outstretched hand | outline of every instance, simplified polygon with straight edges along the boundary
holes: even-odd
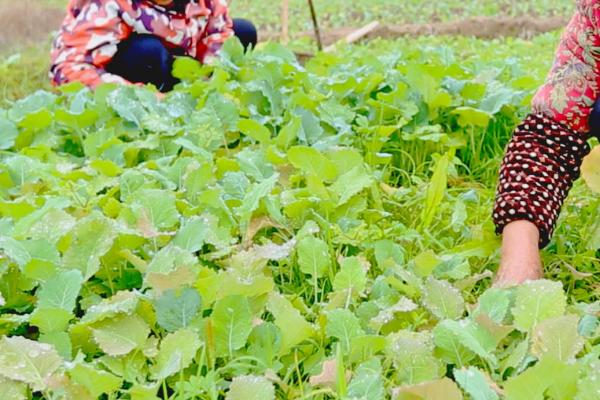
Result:
[[[539,232],[536,226],[532,223],[528,221],[516,221],[507,225],[503,231],[502,259],[494,285],[497,287],[507,287],[517,285],[529,280],[541,279],[543,274],[542,264],[538,246],[539,240]]]

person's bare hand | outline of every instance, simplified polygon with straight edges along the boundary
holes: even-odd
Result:
[[[536,226],[532,223],[528,221],[516,221],[507,225],[503,231],[503,235],[502,258],[494,286],[499,287],[507,287],[517,285],[529,280],[541,279],[543,274],[542,265],[538,246],[539,240],[539,232]]]

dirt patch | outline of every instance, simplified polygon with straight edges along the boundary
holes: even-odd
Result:
[[[366,37],[369,38],[381,38],[392,39],[404,36],[442,35],[452,35],[469,36],[487,39],[509,36],[528,38],[565,27],[569,19],[565,17],[542,17],[522,16],[524,17],[475,17],[459,21],[422,24],[382,25]],[[353,32],[356,28],[340,28],[332,30],[323,33],[323,43],[328,44],[335,43]],[[276,40],[279,35],[265,32],[261,34],[261,40],[271,39]],[[312,36],[312,32],[308,31],[299,33],[296,38]]]
[[[63,9],[42,4],[40,0],[21,0],[17,1],[5,0],[0,0],[0,53],[17,49],[27,45],[35,44],[49,40],[50,33],[58,29],[65,14]]]

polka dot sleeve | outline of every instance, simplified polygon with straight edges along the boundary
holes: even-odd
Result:
[[[545,247],[550,240],[563,203],[574,181],[579,177],[581,161],[590,151],[586,136],[541,114],[532,114],[527,117],[522,124],[517,127],[509,144],[500,171],[500,175],[493,215],[497,233],[501,234],[506,225],[517,220],[526,220],[535,224],[540,232],[540,247]]]

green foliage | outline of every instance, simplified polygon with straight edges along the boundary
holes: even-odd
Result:
[[[184,81],[161,101],[150,88],[103,86],[92,92],[74,84],[54,93],[40,91],[0,111],[0,256],[0,391],[13,398],[204,399],[346,398],[351,399],[417,398],[450,399],[545,398],[589,398],[597,388],[598,327],[597,278],[565,273],[560,267],[575,265],[585,273],[597,270],[595,248],[579,244],[578,236],[596,237],[596,208],[567,203],[564,218],[578,233],[560,229],[546,256],[550,278],[562,278],[565,286],[549,281],[531,282],[512,290],[490,289],[489,269],[496,265],[498,244],[489,219],[496,174],[503,148],[540,78],[530,76],[546,67],[532,63],[531,43],[508,40],[492,44],[458,38],[452,49],[433,38],[418,52],[401,41],[338,49],[300,66],[288,49],[269,43],[246,55],[235,41],[226,43],[221,64],[205,67],[186,59],[175,66]],[[525,55],[507,64],[506,55],[518,48]],[[573,194],[584,201],[590,193],[580,184]]]

